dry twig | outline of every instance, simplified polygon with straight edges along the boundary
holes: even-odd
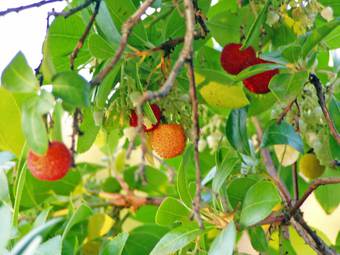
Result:
[[[13,12],[19,13],[18,12],[29,9],[42,6],[48,4],[56,2],[60,2],[64,0],[44,0],[42,1],[41,1],[34,3],[28,5],[22,6],[17,7],[9,8],[3,11],[0,11],[0,16],[3,16]]]

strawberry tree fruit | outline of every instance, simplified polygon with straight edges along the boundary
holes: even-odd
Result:
[[[251,65],[256,58],[256,54],[254,49],[251,47],[249,47],[243,50],[241,50],[242,45],[241,44],[231,43],[232,44],[228,44],[224,47],[222,52],[220,56],[220,61],[222,66],[224,70],[230,74],[234,75],[240,73],[242,70]]]
[[[250,91],[256,94],[265,94],[269,92],[270,92],[269,87],[270,80],[277,74],[280,72],[276,69],[272,70],[266,71],[250,77],[244,80],[243,81],[244,86]],[[268,63],[272,63],[259,58],[256,58],[251,65],[254,65]]]
[[[156,129],[160,122],[161,117],[162,115],[161,110],[157,104],[150,104],[151,108],[157,120],[157,123],[153,124],[148,120],[145,117],[144,119],[143,130],[147,132]],[[130,126],[133,127],[137,127],[138,125],[138,118],[137,114],[135,110],[132,110],[131,114],[130,115]]]
[[[66,146],[62,142],[54,141],[49,144],[47,152],[43,155],[39,155],[32,151],[29,151],[27,159],[27,164],[28,168],[34,177],[40,180],[50,181],[54,181],[58,180],[62,178],[66,175],[72,164],[72,157],[71,153]]]
[[[151,145],[153,150],[161,157],[166,159],[173,158],[177,156],[182,154],[185,148],[186,144],[186,138],[184,130],[182,126],[178,124],[160,124],[151,134]]]

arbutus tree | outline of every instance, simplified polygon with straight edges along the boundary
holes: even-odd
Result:
[[[246,232],[255,251],[266,254],[338,254],[340,238],[332,245],[321,232],[307,224],[300,206],[313,194],[326,213],[331,214],[340,203],[340,133],[339,55],[336,50],[340,47],[340,8],[337,0],[302,0],[290,1],[268,0],[221,0],[213,3],[208,0],[123,0],[73,0],[61,13],[52,8],[48,14],[46,36],[42,47],[43,57],[39,66],[32,70],[22,52],[18,52],[2,73],[0,92],[0,234],[0,254],[238,254],[237,244],[242,234]],[[1,16],[59,2],[64,0],[45,0],[0,11]],[[99,150],[102,158],[91,164],[81,156],[90,157]]]

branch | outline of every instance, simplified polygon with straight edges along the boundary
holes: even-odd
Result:
[[[201,170],[199,157],[199,153],[198,144],[200,137],[200,130],[199,123],[198,106],[197,95],[195,77],[194,70],[193,61],[191,58],[188,62],[188,76],[190,87],[190,94],[192,106],[192,110],[193,132],[194,154],[196,177],[196,190],[194,202],[194,214],[198,222],[201,229],[204,228],[202,220],[200,215],[201,201]],[[192,58],[192,51],[191,56]]]
[[[99,73],[91,82],[92,85],[98,85],[108,74],[113,69],[115,65],[120,59],[126,47],[128,40],[128,38],[134,26],[139,22],[141,17],[145,12],[147,8],[151,6],[151,4],[156,0],[145,0],[140,6],[134,14],[123,24],[122,29],[122,36],[119,45],[113,58],[112,59]]]
[[[70,66],[73,71],[74,68],[74,62],[78,55],[80,49],[82,48],[87,37],[88,36],[92,26],[93,26],[95,19],[98,13],[101,1],[102,0],[96,0],[96,3],[95,8],[93,14],[92,14],[84,32],[78,42],[76,46],[71,54],[70,59]]]
[[[3,16],[8,14],[9,13],[15,12],[18,13],[18,12],[32,8],[39,7],[48,4],[56,2],[60,2],[64,0],[45,0],[38,2],[23,6],[11,8],[6,9],[8,10],[0,11],[0,16]]]
[[[294,193],[294,204],[298,201],[299,197],[299,187],[298,183],[297,166],[297,162],[295,162],[292,166],[292,177]]]
[[[87,0],[82,4],[76,7],[69,10],[60,12],[56,12],[54,9],[50,12],[48,14],[48,19],[47,17],[48,21],[50,16],[54,16],[56,17],[61,16],[65,18],[67,18],[72,15],[86,8],[91,5],[91,4],[100,1],[98,0]],[[60,1],[62,0],[58,0]]]
[[[322,178],[314,180],[309,186],[307,190],[301,198],[301,199],[297,201],[292,209],[291,208],[290,215],[294,215],[297,211],[302,205],[305,201],[312,193],[315,190],[320,186],[330,184],[336,184],[340,183],[340,178],[331,177],[329,178]]]
[[[200,25],[202,33],[204,36],[205,37],[209,32],[209,30],[205,22],[206,17],[204,15],[200,9],[198,5],[198,1],[196,0],[192,0],[195,11],[195,21]]]
[[[325,100],[325,95],[324,97],[322,85],[318,77],[314,74],[310,74],[309,77],[309,81],[314,85],[318,99],[319,104],[321,108],[325,118],[330,130],[330,132],[340,146],[340,135],[336,129],[335,125],[330,116],[330,114],[327,108]]]
[[[295,103],[296,99],[293,100],[284,108],[277,121],[277,124],[280,124],[286,116],[291,110],[294,103]]]

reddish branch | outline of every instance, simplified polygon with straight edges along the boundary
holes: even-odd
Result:
[[[93,26],[94,22],[99,10],[101,0],[97,0],[96,3],[94,11],[90,18],[90,19],[86,27],[84,32],[78,42],[76,46],[71,54],[70,59],[70,66],[73,71],[74,68],[74,62],[76,58],[78,55],[80,49],[82,48],[87,37],[88,36],[92,26]]]
[[[336,128],[333,121],[330,116],[330,114],[327,108],[325,98],[323,91],[322,85],[318,77],[314,74],[310,74],[309,79],[310,83],[314,85],[318,99],[318,102],[321,108],[328,126],[329,126],[330,132],[339,145],[340,145],[340,135],[336,129]]]
[[[150,7],[151,5],[155,0],[147,0],[145,1],[144,1],[133,15],[129,17],[127,21],[123,24],[122,29],[122,34],[120,42],[115,54],[111,61],[105,66],[91,82],[92,85],[98,85],[110,72],[114,67],[116,64],[120,59],[127,45],[129,36],[133,28],[140,20],[142,15],[145,13],[146,9]]]
[[[48,4],[56,2],[60,2],[64,0],[44,0],[42,1],[41,1],[27,5],[23,6],[22,6],[11,8],[6,9],[8,10],[0,11],[0,16],[3,16],[9,13],[15,12],[17,13],[21,11],[33,8],[42,6]]]

